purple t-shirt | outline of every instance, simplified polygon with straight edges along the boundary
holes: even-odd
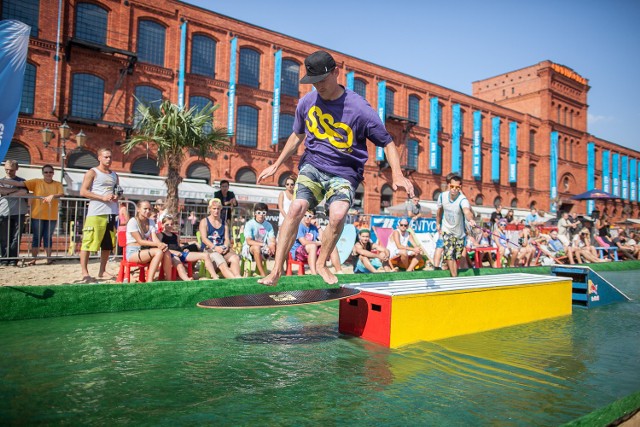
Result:
[[[341,97],[332,101],[324,101],[315,90],[307,94],[298,102],[293,128],[294,133],[299,134],[305,133],[305,151],[300,161],[299,168],[308,163],[325,172],[349,180],[355,190],[363,179],[364,166],[368,158],[366,140],[370,140],[377,146],[384,147],[391,142],[392,138],[377,114],[365,99],[351,90],[345,88]]]

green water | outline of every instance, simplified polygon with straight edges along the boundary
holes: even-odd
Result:
[[[0,422],[4,425],[320,425],[556,425],[567,422],[640,389],[640,285],[632,272],[602,274],[635,301],[589,310],[575,309],[572,316],[391,350],[359,339],[340,335],[337,330],[338,305],[331,303],[281,309],[247,310],[161,310],[4,322],[0,323]]]

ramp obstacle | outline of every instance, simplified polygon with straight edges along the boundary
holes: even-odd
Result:
[[[570,277],[537,275],[521,273],[474,277],[438,278],[343,285],[360,290],[359,295],[340,300],[339,329],[341,333],[353,335],[388,347],[395,348],[418,341],[429,341],[478,332],[571,314],[572,281]]]
[[[593,308],[613,303],[628,301],[631,299],[601,276],[590,268],[585,266],[553,266],[550,271],[554,276],[570,278],[573,280],[572,293],[572,303],[577,306],[588,308]]]

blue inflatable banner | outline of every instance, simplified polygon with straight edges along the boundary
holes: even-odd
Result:
[[[481,111],[475,111],[473,114],[473,134],[472,157],[472,175],[476,180],[480,180],[482,176],[482,149],[481,145],[482,139],[482,115]]]
[[[629,161],[629,168],[630,174],[629,181],[630,197],[630,201],[633,202],[638,200],[637,195],[638,188],[637,185],[637,160],[632,157]]]
[[[451,167],[451,172],[462,173],[461,158],[461,145],[462,123],[462,114],[460,104],[454,104],[452,107],[452,113],[453,117],[452,124]]]
[[[609,193],[611,192],[610,163],[610,152],[607,150],[603,150],[602,153],[602,191]]]
[[[501,121],[500,117],[492,117],[492,139],[491,160],[492,170],[491,174],[491,178],[494,183],[500,183],[500,143],[501,145],[500,136],[500,129]]]
[[[354,71],[350,71],[346,73],[346,88],[351,89],[349,90],[354,90],[354,79],[355,81],[354,74],[355,74]]]
[[[518,126],[516,122],[509,122],[509,127],[509,183],[517,183],[517,153],[518,149],[517,144],[517,130]]]
[[[180,55],[179,61],[178,80],[178,106],[183,109],[184,106],[185,79],[186,46],[187,40],[187,21],[184,21],[181,25]]]
[[[0,161],[3,161],[13,138],[21,102],[30,32],[31,28],[27,25],[17,20],[2,20],[0,24],[0,98],[3,102],[0,102]]]
[[[376,228],[397,228],[398,222],[404,217],[397,217],[382,215],[372,215],[370,225],[373,230]],[[436,222],[434,218],[419,218],[412,222],[412,228],[415,233],[437,233]]]
[[[595,142],[588,142],[587,147],[587,191],[595,189]],[[587,214],[591,216],[591,212],[595,209],[595,200],[587,200]]]
[[[622,173],[621,181],[621,186],[622,192],[621,197],[625,200],[629,200],[628,169],[629,166],[628,161],[628,156],[621,156],[621,175]]]
[[[439,143],[439,133],[441,126],[441,112],[438,97],[430,98],[430,143],[429,148],[430,170],[437,174],[441,174],[441,149]]]
[[[558,156],[558,139],[559,137],[558,132],[554,131],[550,133],[550,200],[551,198],[550,212],[555,213],[557,210],[557,202],[556,200],[558,195],[557,180]]]
[[[235,116],[236,79],[236,72],[237,50],[237,37],[233,37],[230,42],[230,64],[228,102],[228,117],[227,128],[229,136],[234,134]]]
[[[272,138],[271,145],[277,145],[279,140],[279,128],[280,106],[281,79],[282,57],[282,50],[280,49],[274,53],[274,85],[273,100],[272,123]]]
[[[612,174],[612,194],[619,197],[620,195],[620,171],[619,166],[620,168],[619,153],[613,153],[611,158],[612,166],[611,164]]]
[[[378,83],[378,114],[384,126],[386,122],[386,81],[383,80]],[[385,159],[384,149],[381,147],[376,147],[376,161],[384,161]]]

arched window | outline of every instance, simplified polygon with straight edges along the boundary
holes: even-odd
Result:
[[[82,150],[77,150],[68,155],[67,162],[67,166],[70,168],[83,169],[87,170],[98,166],[99,162],[95,154],[89,151],[84,150],[80,149]]]
[[[164,66],[165,46],[165,35],[166,29],[161,25],[155,22],[148,20],[140,20],[138,27],[137,52],[138,56],[138,61],[154,64],[162,67]]]
[[[242,168],[237,172],[235,182],[242,183],[252,184],[256,184],[257,179],[256,175],[254,171],[248,168]]]
[[[19,112],[23,114],[33,114],[34,112],[35,89],[36,79],[36,68],[33,64],[27,63],[25,69],[24,80],[20,108]]]
[[[483,206],[484,202],[484,197],[480,194],[478,194],[475,199],[474,201],[474,205],[479,206]]]
[[[387,87],[386,89],[385,96],[385,111],[387,116],[389,115],[393,115],[394,113],[395,95],[395,93],[391,88]]]
[[[409,119],[418,123],[420,119],[420,99],[414,95],[410,95],[408,99],[408,111]]]
[[[137,174],[159,176],[160,170],[157,164],[157,159],[142,157],[133,162],[131,170],[132,172]]]
[[[493,206],[495,207],[499,206],[502,206],[502,198],[499,196],[498,196],[494,199],[493,204]]]
[[[208,105],[213,105],[213,101],[205,97],[199,96],[191,96],[189,99],[189,104],[190,108],[196,107],[200,111]],[[209,121],[203,126],[203,131],[207,134],[212,133],[212,121],[213,117],[211,117]]]
[[[101,45],[106,45],[107,41],[108,11],[95,4],[89,3],[78,3],[76,7],[76,14],[75,37],[81,40]]]
[[[532,200],[529,205],[529,209],[536,208],[537,206],[537,201],[533,200]]]
[[[512,208],[517,208],[518,206],[518,200],[517,198],[513,198],[511,201],[510,206]]]
[[[215,76],[216,41],[207,35],[195,34],[192,39],[191,58],[191,73],[206,76],[212,78],[216,77]]]
[[[5,160],[16,160],[20,164],[24,164],[28,165],[31,164],[31,157],[29,152],[27,148],[23,145],[17,141],[13,140],[9,146],[8,150],[5,156]]]
[[[529,167],[529,188],[533,189],[534,187],[535,189],[535,183],[536,165],[534,164],[530,164]]]
[[[363,207],[363,203],[365,192],[364,186],[361,182],[355,192],[355,194],[354,207],[358,208],[362,208]]]
[[[95,75],[78,73],[73,75],[72,86],[71,116],[98,120],[102,119],[104,90],[104,81]]]
[[[386,208],[390,207],[392,203],[393,196],[393,192],[392,188],[388,185],[384,184],[381,189],[380,211],[382,212],[386,212]]]
[[[281,113],[280,115],[278,133],[278,137],[279,143],[285,143],[293,131],[294,115],[286,113]]]
[[[363,80],[355,77],[354,82],[354,86],[353,88],[354,92],[366,99],[367,83]]]
[[[250,48],[241,48],[239,58],[239,70],[238,83],[244,85],[257,88],[259,87],[260,67],[260,53]]]
[[[535,146],[536,132],[532,130],[530,130],[529,133],[529,152],[533,154],[535,153]]]
[[[199,162],[194,162],[188,167],[187,172],[187,178],[202,179],[206,181],[209,185],[211,182],[211,175],[209,167],[205,163]]]
[[[2,13],[1,18],[2,20],[9,19],[13,19],[18,20],[30,26],[31,28],[30,35],[33,37],[38,37],[39,11],[40,0],[2,0]]]
[[[138,86],[135,88],[134,107],[134,126],[138,126],[137,125],[142,117],[138,111],[138,106],[141,102],[142,105],[151,106],[159,106],[162,101],[162,92],[154,87],[148,86]]]
[[[258,129],[258,111],[256,108],[249,106],[239,106],[238,109],[237,127],[236,142],[238,146],[257,147]]]
[[[437,201],[439,197],[442,192],[440,189],[436,189],[433,193],[432,195],[432,199],[433,201]]]
[[[291,60],[286,59],[282,61],[281,78],[281,94],[298,98],[299,96],[299,64]]]
[[[412,139],[407,140],[407,157],[406,168],[414,171],[418,170],[419,141]]]

